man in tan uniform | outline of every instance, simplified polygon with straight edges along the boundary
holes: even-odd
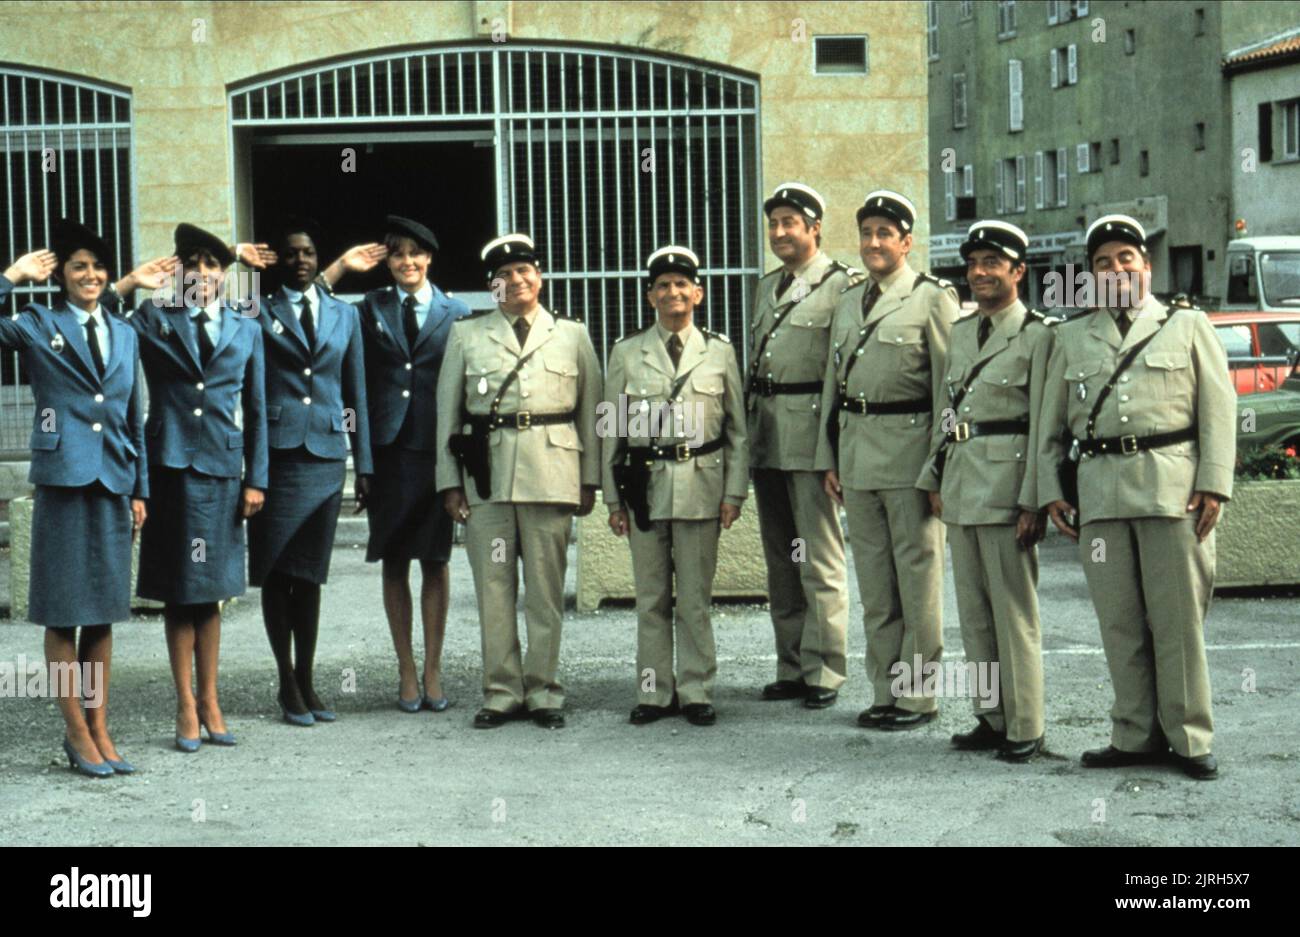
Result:
[[[927,493],[914,487],[929,453],[932,423],[946,399],[943,365],[950,330],[960,308],[952,285],[915,271],[906,261],[916,209],[899,193],[881,190],[870,193],[857,213],[861,255],[870,276],[840,295],[832,327],[832,353],[825,373],[822,407],[829,417],[819,437],[816,467],[825,471],[826,491],[846,508],[867,639],[867,668],[875,702],[857,718],[861,726],[893,730],[912,729],[933,719],[938,707],[934,697],[915,692],[915,668],[940,660],[942,649],[943,526],[930,510]]]
[[[845,679],[848,605],[843,538],[836,505],[822,487],[822,473],[813,471],[820,422],[822,385],[828,356],[830,327],[836,302],[854,272],[820,251],[820,230],[826,204],[813,189],[798,183],[784,183],[765,202],[770,246],[783,265],[759,280],[750,333],[749,371],[746,389],[750,459],[767,570],[769,599],[777,649],[777,680],[763,688],[764,700],[802,699],[808,709],[832,706]]]
[[[679,710],[695,725],[712,725],[717,717],[711,702],[716,669],[716,653],[709,613],[720,531],[734,524],[748,490],[746,432],[738,363],[728,338],[692,325],[693,310],[703,298],[696,256],[686,247],[668,246],[649,256],[649,302],[658,315],[654,325],[621,339],[611,351],[601,423],[604,470],[604,498],[610,509],[609,525],[616,535],[628,534],[636,583],[638,703],[629,721],[643,725]],[[674,630],[678,657],[676,673],[673,664]],[[673,612],[674,579],[676,583],[676,624]]]
[[[977,685],[996,689],[997,697],[975,700],[976,728],[953,736],[953,746],[965,750],[996,750],[1000,760],[1027,762],[1041,749],[1045,732],[1040,622],[1036,590],[1038,579],[1037,543],[1045,531],[1045,515],[1037,509],[1034,434],[1053,336],[1040,316],[1028,312],[1018,297],[1029,241],[1022,229],[997,220],[975,222],[961,248],[978,313],[953,327],[945,371],[946,397],[942,414],[935,424],[930,457],[917,485],[928,491],[932,511],[946,523],[966,660],[992,672]]]
[[[1212,592],[1215,563],[1213,530],[1223,502],[1230,498],[1235,464],[1235,395],[1222,345],[1201,310],[1165,307],[1149,294],[1150,265],[1143,226],[1126,215],[1107,215],[1090,225],[1085,241],[1093,273],[1101,280],[1096,311],[1056,328],[1041,416],[1037,496],[1059,530],[1079,541],[1081,558],[1098,618],[1115,694],[1111,745],[1083,753],[1084,767],[1118,767],[1166,759],[1170,746],[1179,765],[1191,778],[1216,778],[1218,765],[1211,751],[1213,728],[1203,625]],[[1059,473],[1065,461],[1077,462],[1077,505],[1069,503]]]
[[[538,302],[542,281],[537,252],[530,238],[513,233],[490,242],[481,252],[500,307],[453,323],[438,381],[437,487],[452,518],[466,523],[467,551],[474,579],[482,633],[485,703],[473,721],[477,728],[498,727],[525,707],[538,726],[562,728],[564,692],[557,678],[567,545],[572,515],[590,513],[600,481],[600,453],[594,424],[602,387],[598,360],[584,325],[548,311]],[[528,645],[522,664],[516,623],[517,565],[523,559],[524,600]]]

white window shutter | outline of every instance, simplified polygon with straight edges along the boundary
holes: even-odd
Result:
[[[1005,214],[1004,182],[1005,161],[1000,160],[995,163],[995,209],[998,214]]]
[[[1085,174],[1090,171],[1089,156],[1089,144],[1085,143],[1077,144],[1076,151],[1076,169],[1079,174]]]
[[[1037,151],[1034,155],[1034,203],[1036,209],[1042,209],[1044,205],[1044,155],[1043,151]]]
[[[1067,68],[1068,84],[1072,85],[1077,84],[1078,78],[1078,66],[1077,45],[1072,43],[1068,47],[1068,63]]]
[[[955,172],[947,171],[943,173],[944,177],[945,215],[947,220],[953,221],[956,217]]]
[[[1049,25],[1054,25],[1058,23],[1058,4],[1057,0],[1048,0],[1047,5],[1047,20]]]
[[[1055,88],[1059,87],[1060,83],[1058,60],[1058,50],[1054,48],[1049,50],[1050,76],[1051,87]]]
[[[1075,5],[1076,15],[1081,18],[1087,15],[1089,6],[1088,0],[1075,0]]]
[[[1023,131],[1023,100],[1022,61],[1013,59],[1008,61],[1009,89],[1009,113],[1010,131]]]
[[[973,197],[975,193],[974,189],[973,164],[966,164],[963,168],[963,195],[967,197]]]
[[[1060,147],[1057,151],[1057,180],[1056,193],[1058,206],[1068,206],[1068,150]]]
[[[1025,156],[1022,154],[1015,157],[1016,210],[1022,212],[1026,210],[1026,187],[1027,177]]]

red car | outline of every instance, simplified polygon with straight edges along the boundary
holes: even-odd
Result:
[[[1238,396],[1276,390],[1291,372],[1300,354],[1300,313],[1264,311],[1210,311],[1208,316],[1226,350]]]

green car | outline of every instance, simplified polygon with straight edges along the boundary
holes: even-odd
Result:
[[[1238,449],[1260,447],[1268,445],[1300,446],[1300,364],[1294,363],[1290,374],[1277,389],[1238,397]]]

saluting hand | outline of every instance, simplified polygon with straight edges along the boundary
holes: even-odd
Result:
[[[629,527],[629,519],[627,511],[623,509],[616,509],[610,513],[608,522],[611,530],[616,536],[621,537],[628,533]]]
[[[241,506],[241,517],[250,518],[264,507],[265,495],[260,489],[246,487],[242,489]]]
[[[15,285],[19,285],[25,282],[41,282],[48,278],[54,271],[57,264],[56,254],[49,250],[42,249],[28,253],[20,257],[4,272],[4,276]]]
[[[842,485],[836,470],[827,470],[825,474],[823,486],[825,491],[832,500],[839,505],[843,506],[844,502],[842,494]]]
[[[115,283],[114,287],[119,295],[125,297],[137,289],[159,289],[171,278],[179,264],[179,259],[174,256],[164,256],[147,262]]]
[[[741,510],[739,506],[724,502],[720,507],[720,521],[722,529],[729,529],[740,516]]]
[[[1191,501],[1186,508],[1188,512],[1200,510],[1196,526],[1196,534],[1199,542],[1203,542],[1212,531],[1216,524],[1221,511],[1221,497],[1208,492],[1198,491],[1193,494]]]
[[[364,273],[372,269],[387,256],[387,249],[382,243],[369,243],[355,246],[347,250],[338,261],[347,272]]]
[[[1059,531],[1071,539],[1077,541],[1080,533],[1073,523],[1075,516],[1075,508],[1064,500],[1058,500],[1050,503],[1046,510],[1053,523]]]
[[[132,532],[133,541],[143,526],[147,518],[146,502],[142,499],[132,498],[131,503],[132,519],[133,523]]]
[[[261,270],[274,266],[278,260],[278,255],[267,243],[251,244],[237,244],[235,251],[238,260],[250,268]]]

